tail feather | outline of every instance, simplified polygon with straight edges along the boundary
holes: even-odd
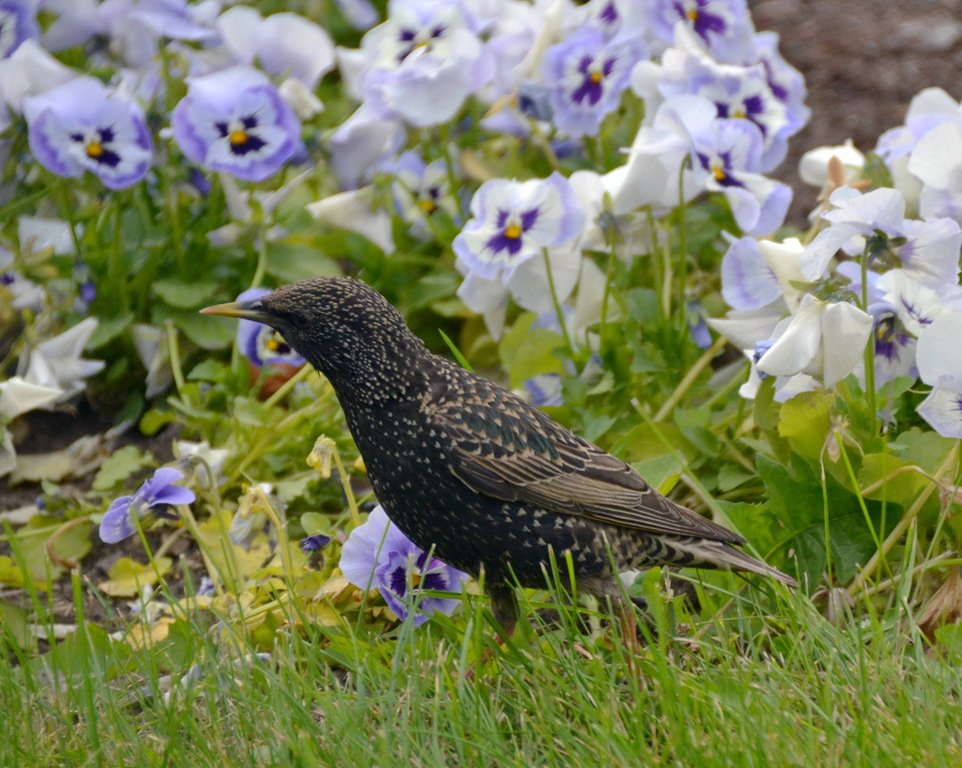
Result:
[[[691,565],[735,571],[745,571],[773,578],[790,587],[797,587],[798,583],[794,578],[767,564],[727,544],[711,540],[702,539],[685,541],[681,540],[672,540],[671,547],[692,557]]]

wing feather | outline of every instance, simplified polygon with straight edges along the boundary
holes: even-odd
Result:
[[[659,494],[629,465],[564,428],[521,399],[481,378],[469,377],[475,391],[465,398],[462,379],[457,398],[435,397],[423,404],[433,428],[447,440],[454,475],[475,491],[498,499],[529,503],[554,513],[578,515],[603,523],[655,533],[683,536],[698,536],[727,543],[743,543],[741,537]]]

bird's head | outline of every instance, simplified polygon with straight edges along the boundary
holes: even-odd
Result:
[[[398,311],[379,293],[363,282],[352,278],[320,277],[297,282],[280,288],[261,298],[211,306],[200,311],[205,314],[235,317],[265,324],[277,330],[294,349],[331,380],[339,394],[352,394],[383,399],[410,388],[412,375],[418,368],[415,360],[428,352],[423,344],[407,327]]]

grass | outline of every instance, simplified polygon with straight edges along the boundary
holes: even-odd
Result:
[[[181,621],[165,642],[138,652],[89,623],[51,652],[32,658],[21,653],[8,635],[0,675],[0,714],[4,722],[1,759],[4,766],[391,766],[597,766],[676,765],[706,766],[957,765],[962,761],[962,679],[955,658],[929,654],[910,616],[893,603],[883,614],[846,615],[840,627],[828,623],[804,595],[700,587],[707,608],[694,619],[677,600],[666,600],[648,581],[651,624],[638,657],[630,664],[620,635],[595,611],[560,608],[558,621],[546,623],[532,597],[523,602],[535,626],[486,662],[477,660],[493,634],[483,599],[470,597],[455,618],[437,617],[420,629],[404,623],[388,638],[364,626],[279,630],[270,657],[258,658],[247,640],[225,636],[223,627]],[[185,676],[163,674],[187,659],[193,670]]]

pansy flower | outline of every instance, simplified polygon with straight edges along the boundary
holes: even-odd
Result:
[[[277,331],[263,324],[241,319],[238,324],[236,339],[239,351],[256,367],[284,365],[298,367],[304,365],[305,359],[295,351]],[[237,297],[237,301],[249,301],[269,295],[271,290],[263,288],[252,288],[243,292]]]
[[[418,598],[423,591],[460,592],[469,575],[452,567],[419,548],[391,523],[382,507],[378,505],[370,514],[367,521],[353,530],[343,546],[339,566],[345,577],[354,585],[364,590],[377,589],[391,610],[402,620],[406,618],[414,599],[418,609],[413,619],[415,626],[421,625],[435,612],[450,614],[460,603],[458,599],[423,596]]]
[[[365,34],[357,60],[360,85],[365,104],[381,117],[401,120],[419,127],[444,123],[454,116],[468,96],[490,81],[494,75],[494,62],[479,38],[466,22],[458,0],[392,0],[388,7],[388,20]]]
[[[955,311],[943,314],[926,327],[919,336],[917,351],[917,362],[920,379],[934,388],[916,410],[941,436],[962,439],[962,346],[958,343],[962,335],[962,312]]]
[[[453,247],[459,263],[479,277],[493,279],[509,275],[522,263],[537,256],[540,260],[543,249],[559,247],[570,242],[582,232],[584,214],[569,182],[557,172],[546,179],[533,179],[525,181],[498,179],[484,182],[471,201],[471,218],[454,241]]]
[[[256,58],[264,70],[273,76],[294,78],[309,91],[313,92],[322,76],[334,68],[334,46],[329,35],[322,27],[296,13],[282,12],[264,17],[254,8],[238,5],[227,10],[217,19],[217,27],[224,40],[224,44],[239,64],[251,65]]]
[[[24,113],[28,123],[29,144],[38,161],[51,172],[59,176],[77,178],[87,170],[99,177],[107,188],[119,189],[131,186],[143,178],[150,165],[152,143],[142,110],[138,105],[105,86],[95,78],[79,77],[24,101]]]
[[[171,506],[191,504],[197,499],[194,492],[177,484],[185,478],[182,472],[172,467],[162,467],[155,472],[152,477],[145,481],[134,495],[122,496],[112,503],[101,520],[99,534],[102,541],[109,544],[117,543],[133,535],[136,531],[133,518],[141,520],[152,514],[169,517],[173,517],[166,509]]]
[[[36,19],[36,0],[0,0],[0,59],[6,58],[16,50],[25,40],[38,37],[39,31]]]
[[[655,120],[655,126],[662,122],[675,136],[675,142],[687,143],[692,157],[693,168],[684,175],[685,197],[700,188],[723,193],[728,200],[737,224],[746,234],[765,234],[781,225],[791,200],[791,190],[785,185],[767,178],[760,173],[761,136],[757,128],[747,121],[718,118],[713,105],[705,98],[694,96],[676,96],[663,103]],[[657,163],[668,157],[680,158],[676,148],[672,148],[670,140],[664,137],[653,142],[645,154],[654,154],[653,160]]]
[[[649,17],[652,31],[661,39],[670,43],[675,39],[676,28],[679,24],[699,39],[704,46],[721,59],[731,61],[738,57],[751,34],[752,28],[745,0],[653,0],[649,6]]]
[[[436,160],[428,164],[415,152],[408,151],[403,153],[396,161],[386,164],[383,169],[394,176],[395,181],[391,184],[396,212],[411,225],[412,233],[422,238],[430,233],[425,220],[440,211],[452,218],[457,217],[457,206],[450,190],[447,166],[443,160]]]
[[[300,148],[300,124],[291,108],[266,76],[249,67],[235,67],[209,75],[188,79],[189,92],[175,107],[172,118],[173,133],[178,145],[190,161],[211,169],[225,172],[248,181],[261,181],[275,174]]]
[[[551,86],[550,97],[554,123],[562,131],[572,136],[595,135],[604,118],[618,107],[623,92],[628,86],[632,68],[646,53],[639,38],[617,38],[607,42],[602,33],[595,29],[589,28],[550,48],[544,54],[543,76],[546,83]]]

